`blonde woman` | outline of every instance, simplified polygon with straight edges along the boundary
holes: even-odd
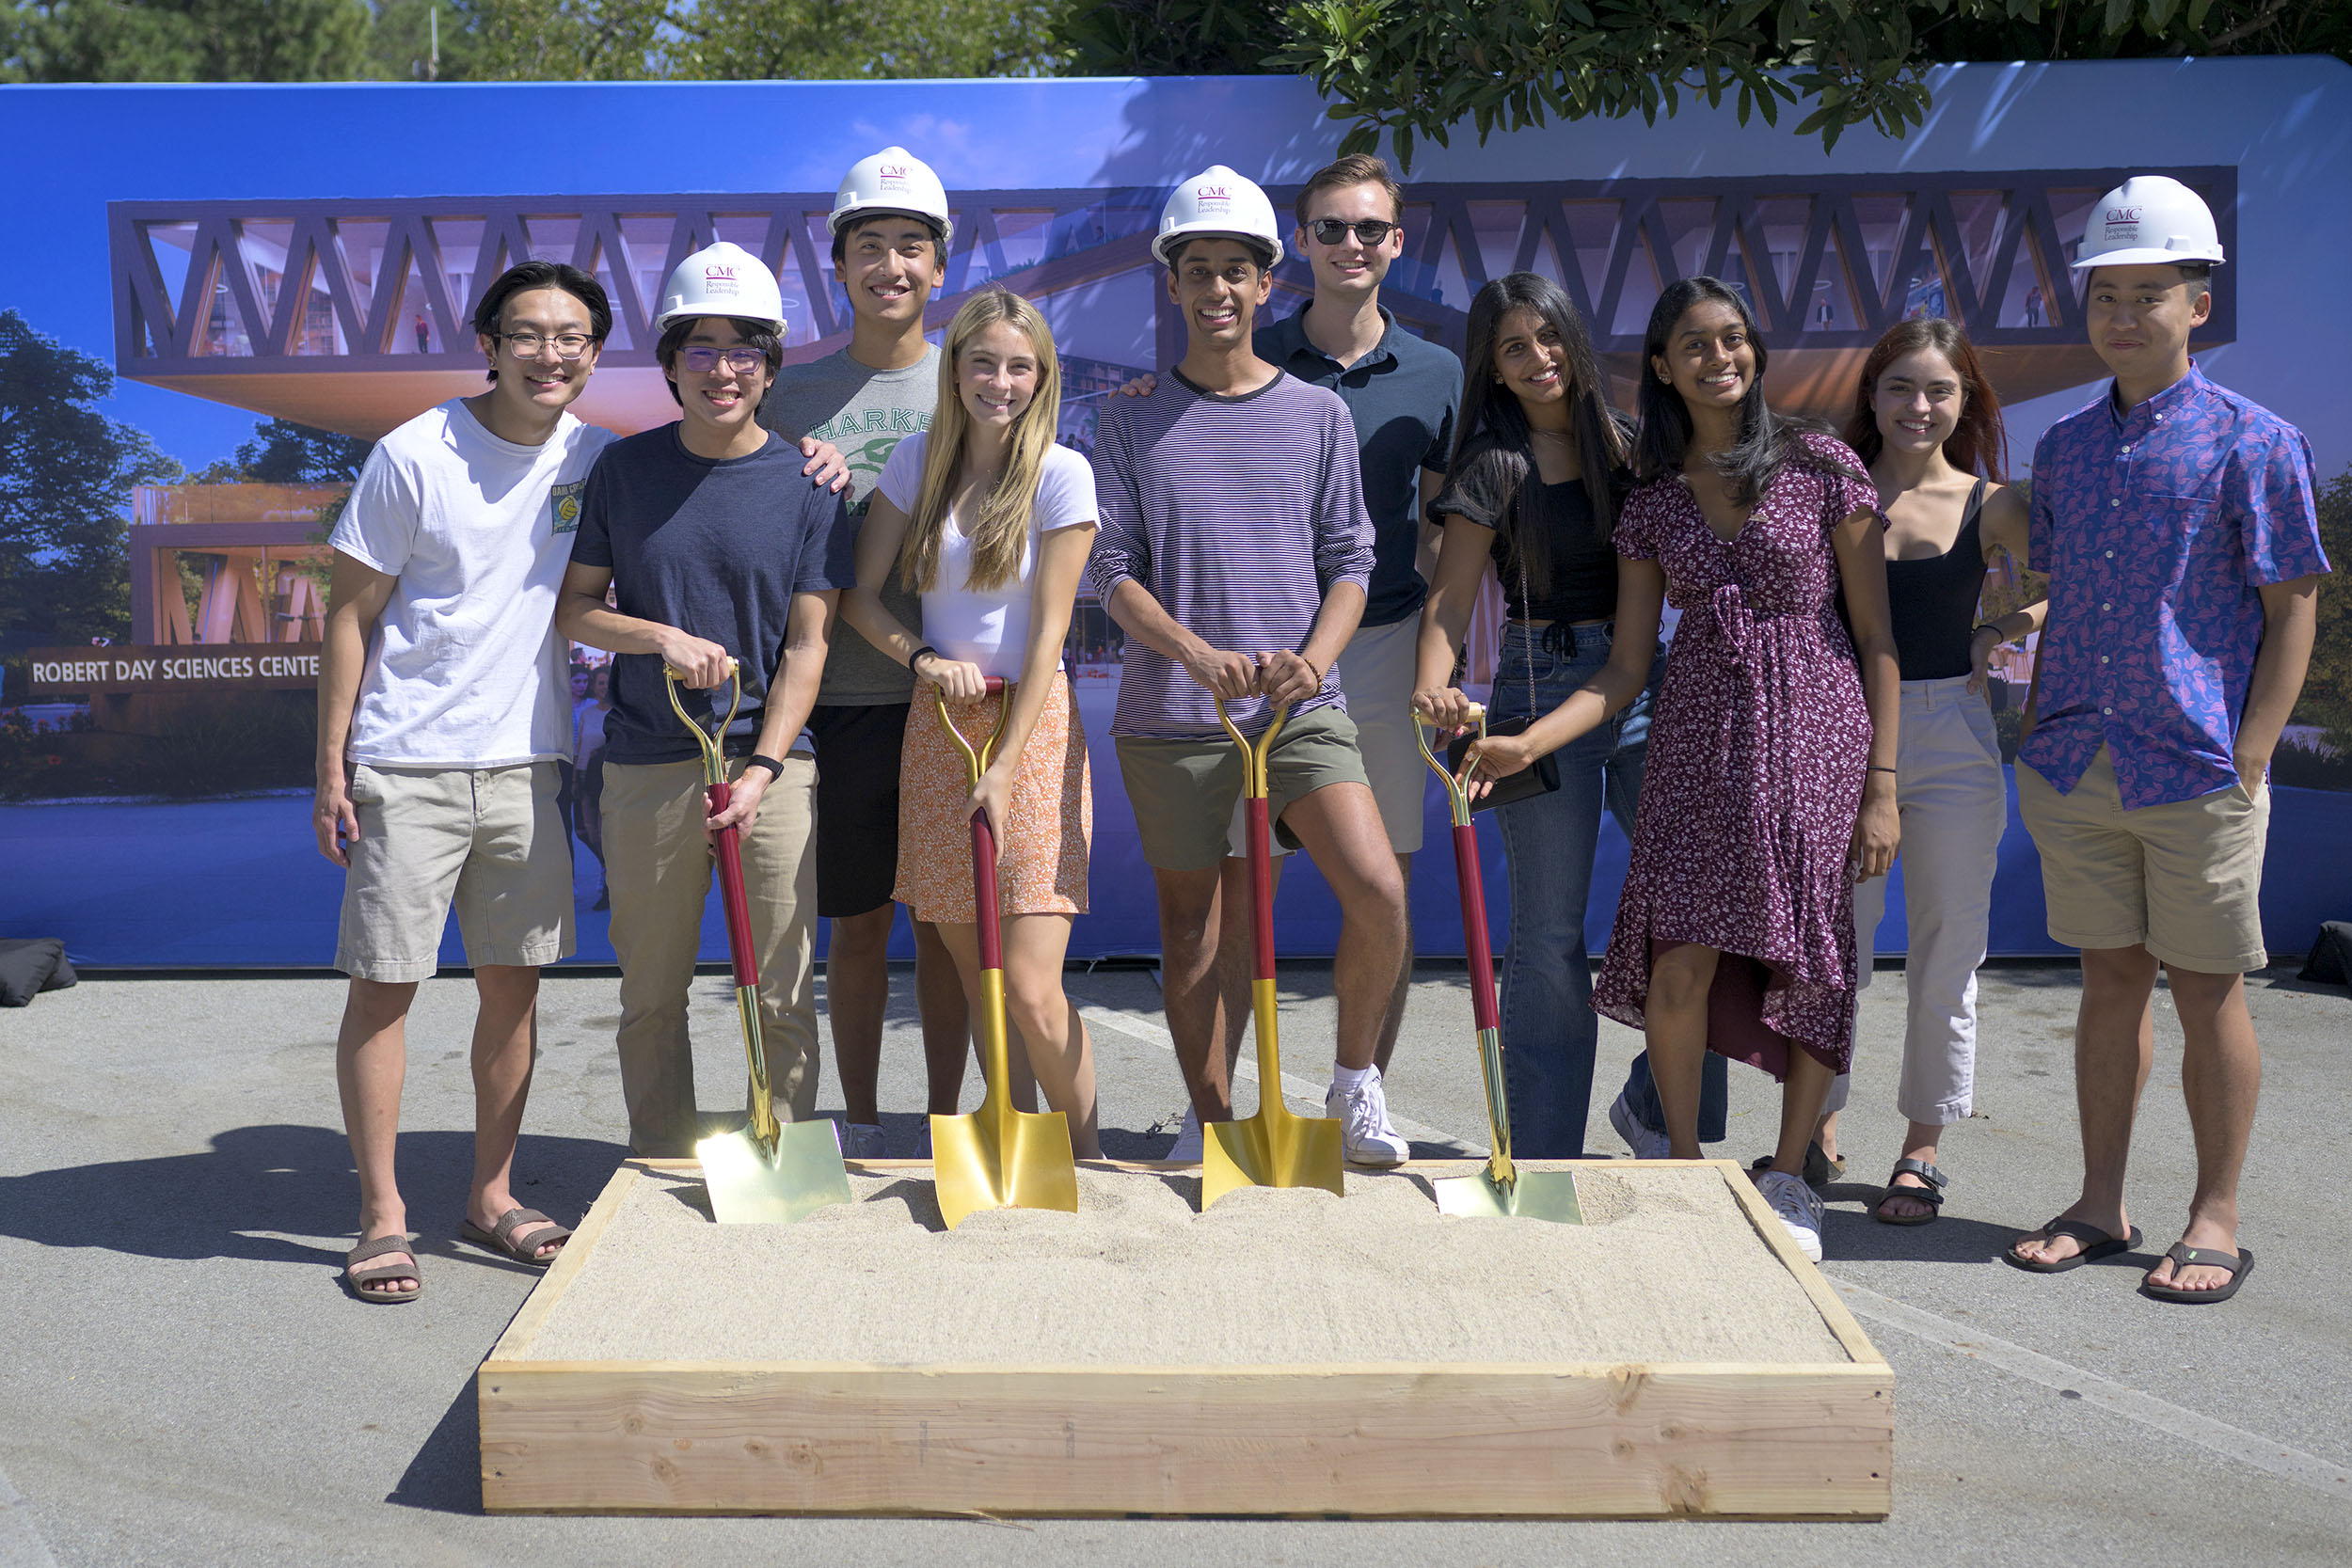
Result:
[[[1089,1038],[1060,981],[1073,918],[1086,910],[1091,806],[1085,736],[1058,659],[1096,529],[1095,484],[1086,458],[1055,443],[1059,406],[1059,370],[1049,327],[1033,305],[995,287],[971,297],[950,324],[942,354],[939,404],[929,431],[901,439],[883,468],[858,539],[855,587],[844,594],[842,616],[868,641],[912,669],[918,682],[901,758],[899,863],[894,897],[940,929],[977,1007],[979,967],[968,822],[974,810],[986,810],[997,847],[1008,1020],[1027,1049],[1012,1056],[1014,1103],[1033,1109],[1035,1088],[1068,1117],[1076,1155],[1100,1156]],[[966,789],[964,763],[936,719],[936,696],[943,694],[966,735],[987,734],[1004,702],[1012,704],[994,758],[976,789]],[[892,573],[920,597],[925,641],[886,609],[881,594]],[[1008,695],[986,695],[988,677],[1017,683]]]

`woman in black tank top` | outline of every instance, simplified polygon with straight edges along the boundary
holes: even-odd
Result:
[[[1935,1218],[1947,1180],[1936,1164],[1942,1130],[1972,1112],[1977,971],[1986,953],[1992,881],[2008,816],[2008,781],[1984,689],[1989,661],[1997,646],[2040,629],[2047,605],[2042,602],[1989,622],[1977,614],[1990,562],[2004,549],[2020,567],[2026,562],[2027,509],[2024,488],[2005,484],[2005,441],[1997,401],[1963,333],[1948,320],[1903,321],[1883,337],[1867,359],[1845,437],[1869,466],[1886,516],[1887,584],[1902,686],[1897,783],[1906,912],[1908,1015],[1898,1107],[1910,1122],[1903,1152],[1873,1214],[1883,1223],[1918,1226]],[[1858,985],[1869,984],[1873,938],[1883,914],[1889,879],[1874,879],[1856,889]],[[1849,1083],[1841,1076],[1832,1089],[1819,1136],[1825,1152],[1836,1148],[1836,1117]]]

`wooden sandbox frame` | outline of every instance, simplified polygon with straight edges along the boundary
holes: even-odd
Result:
[[[693,1175],[693,1161],[624,1164],[478,1371],[484,1509],[489,1513],[1108,1515],[1882,1519],[1891,1509],[1893,1374],[1827,1282],[1799,1251],[1735,1162],[1709,1162],[1851,1359],[1823,1364],[1332,1364],[1221,1367],[528,1360],[524,1354],[644,1171]],[[1470,1173],[1481,1161],[1416,1161],[1405,1169],[1429,1178]],[[854,1161],[851,1168],[874,1175],[929,1171],[928,1161]],[[1106,1161],[1101,1165],[1154,1175],[1189,1167]],[[1613,1172],[1680,1162],[1599,1161]]]

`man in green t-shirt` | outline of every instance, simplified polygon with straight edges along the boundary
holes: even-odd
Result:
[[[830,220],[834,271],[849,299],[853,320],[850,345],[819,360],[783,368],[759,410],[760,420],[786,436],[830,441],[848,462],[850,477],[849,527],[859,526],[883,465],[900,437],[929,428],[939,394],[939,349],[924,338],[924,310],[940,287],[952,230],[944,187],[931,169],[894,146],[854,166],[842,184]],[[818,912],[831,921],[826,972],[828,1006],[846,1110],[845,1154],[871,1158],[885,1154],[877,1102],[882,1022],[888,994],[887,945],[895,916],[899,765],[914,690],[912,673],[845,625],[835,629],[809,727],[818,753]],[[968,1007],[955,964],[931,925],[916,921],[916,991],[924,1033],[930,1113],[956,1114],[968,1044]],[[920,605],[892,578],[882,602],[906,626],[920,626]]]

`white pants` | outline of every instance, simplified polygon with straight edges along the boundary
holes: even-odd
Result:
[[[1897,1107],[1909,1120],[1941,1128],[1971,1114],[1976,1037],[1976,973],[1986,955],[1991,887],[2007,817],[2006,782],[1994,723],[1984,697],[1966,692],[1966,677],[1901,683],[1897,783],[1909,944],[1905,966],[1909,1008]],[[1879,877],[1858,885],[1853,898],[1859,986],[1869,985],[1875,932],[1883,914],[1888,879]],[[1851,1079],[1841,1074],[1831,1088],[1824,1114],[1845,1105]]]

